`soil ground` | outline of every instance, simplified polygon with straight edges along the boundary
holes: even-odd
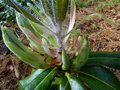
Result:
[[[79,25],[78,30],[80,30],[88,35],[90,41],[91,51],[112,51],[110,52],[116,51],[120,51],[120,3],[116,4],[111,7],[106,7],[106,8],[100,12],[109,18],[113,21],[117,23],[116,27],[109,24],[101,18],[100,18],[96,16],[94,17],[89,20],[85,21],[84,23]],[[0,90],[17,90],[18,82],[18,80],[22,79],[25,77],[30,73],[32,68],[28,65],[19,60],[18,58],[11,53],[10,52],[5,46],[2,40],[0,42]],[[78,9],[77,12],[77,22],[79,21],[87,15],[88,15],[92,13],[98,12],[95,8],[95,6],[90,6],[92,7]],[[115,70],[110,68],[117,76],[120,80],[120,70]]]

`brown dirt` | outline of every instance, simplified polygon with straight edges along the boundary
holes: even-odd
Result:
[[[94,51],[120,51],[120,3],[117,4],[111,7],[106,7],[106,8],[102,13],[109,18],[118,24],[117,26],[112,26],[107,23],[107,22],[100,18],[96,17],[91,18],[91,19],[84,22],[83,24],[79,25],[78,30],[80,30],[88,35],[90,42],[91,50]],[[17,90],[18,82],[19,80],[24,78],[25,77],[30,73],[32,68],[28,65],[24,63],[23,62],[18,60],[15,56],[8,51],[2,41],[0,41],[0,76],[0,90]],[[92,14],[90,13],[98,12],[95,10],[95,6],[91,6],[93,7],[78,9],[77,12],[77,21],[81,20],[81,19],[87,15]],[[118,70],[111,69],[118,77],[119,79],[120,77],[120,71]],[[114,8],[114,12],[112,11]]]

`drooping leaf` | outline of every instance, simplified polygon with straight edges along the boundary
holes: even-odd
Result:
[[[107,69],[100,66],[91,66],[87,67],[83,67],[81,70],[81,71],[89,74],[94,76],[99,79],[102,80],[102,81],[107,83],[113,87],[117,90],[118,90],[120,86],[120,82],[114,74],[113,76],[113,73]]]
[[[49,87],[51,83],[54,78],[57,71],[57,68],[51,69],[53,68],[48,68],[50,69],[38,69],[32,72],[30,76],[26,77],[25,79],[20,81],[19,84],[19,90],[45,90],[49,88],[47,87]]]
[[[73,30],[76,30],[79,25],[83,23],[83,22],[87,20],[91,17],[95,16],[99,16],[100,17],[106,21],[110,24],[112,25],[116,25],[116,23],[110,20],[110,19],[103,15],[99,13],[95,13],[91,14],[83,18],[80,22],[76,24]]]
[[[8,48],[20,59],[34,67],[38,67],[43,68],[49,67],[49,65],[45,63],[44,58],[39,55],[38,53],[34,52],[32,52],[29,48],[24,45],[19,41],[18,41],[17,37],[13,34],[13,32],[6,27],[2,27],[2,36],[5,43]]]
[[[99,66],[103,65],[111,67],[118,69],[120,69],[120,58],[107,58],[109,57],[105,58],[107,57],[103,58],[102,57],[98,58],[100,57],[97,57],[93,58],[89,58],[87,62],[86,61],[86,65],[101,65]]]
[[[66,76],[70,84],[71,90],[87,90],[80,80],[78,79],[80,78],[78,78],[73,75],[68,74],[70,73],[66,73]]]

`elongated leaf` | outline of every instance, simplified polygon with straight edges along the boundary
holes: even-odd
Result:
[[[31,21],[29,21],[31,25],[37,33],[39,33],[41,36],[46,37],[43,35],[48,34],[50,34],[54,32],[52,31],[51,31],[47,28],[44,27],[39,24],[35,23]]]
[[[103,65],[111,67],[118,69],[120,69],[120,58],[107,58],[109,57],[105,58],[100,58],[102,57],[98,58],[100,57],[96,58],[89,58],[87,62],[86,61],[86,65]]]
[[[62,69],[64,70],[68,70],[70,67],[70,61],[64,48],[62,50],[62,64],[63,62]]]
[[[67,10],[68,6],[68,1],[70,0],[54,0],[55,5],[54,3],[55,7],[54,5],[55,11],[56,20],[59,24],[60,23],[65,20]]]
[[[120,84],[120,80],[119,82],[115,76],[114,76],[112,72],[111,72],[105,68],[97,66],[88,66],[90,67],[85,67],[81,69],[83,73],[84,72],[88,74],[92,75],[99,79],[108,84],[117,90],[119,90]]]
[[[44,58],[42,57],[37,53],[33,52],[19,41],[18,40],[16,36],[14,35],[12,31],[11,31],[6,27],[2,27],[2,31],[3,39],[7,47],[17,56],[18,56],[18,58],[29,64],[34,67],[38,67],[43,68],[49,67],[49,65],[45,63]]]
[[[53,0],[39,0],[40,2],[40,4],[42,8],[47,15],[48,16],[50,16],[53,20],[54,17],[52,13],[53,12],[51,7],[53,6],[52,3],[53,5]]]
[[[71,90],[69,82],[67,78],[66,77],[62,77],[61,80],[60,87],[59,85],[59,90]]]
[[[15,2],[12,0],[4,0],[5,3],[11,7],[12,7],[25,16],[31,20],[37,23],[40,23],[41,24],[39,21],[30,14],[19,5]]]
[[[99,57],[103,58],[101,57],[109,57],[120,58],[120,52],[104,52],[100,51],[102,52],[99,51],[97,52],[90,52],[89,57],[90,58]]]
[[[76,24],[73,30],[77,30],[75,29],[82,23],[88,19],[93,16],[98,16],[102,18],[110,24],[112,25],[116,25],[116,23],[115,23],[105,16],[99,13],[95,13],[91,14],[82,19],[78,24]]]
[[[52,45],[56,47],[60,47],[59,46],[57,42],[56,38],[53,31],[50,30],[42,26],[41,25],[30,21],[31,24],[35,31],[39,33],[44,39],[48,40],[48,42]]]
[[[89,44],[88,39],[87,41],[85,37],[82,37],[82,42],[81,41],[81,40],[78,42],[82,43],[80,50],[79,51],[77,57],[76,55],[76,59],[74,59],[72,67],[73,70],[76,71],[80,70],[81,67],[85,64],[88,59],[89,53]]]
[[[50,51],[49,46],[46,40],[44,39],[42,39],[42,46],[44,50],[48,55],[53,56]]]
[[[46,90],[51,83],[53,79],[54,78],[57,71],[57,68],[52,69],[52,68],[48,69],[44,69],[44,70],[42,69],[38,69],[32,72],[32,74],[24,79],[25,80],[21,80],[19,83],[19,90]]]
[[[114,90],[116,89],[112,87],[106,83],[95,77],[89,74],[82,72],[80,74],[80,78],[83,82],[87,84],[90,89],[95,90]]]
[[[19,13],[16,13],[16,18],[18,25],[23,33],[25,34],[27,38],[30,42],[31,47],[37,51],[41,53],[46,53],[42,50],[44,49],[41,47],[41,39],[40,41],[41,37],[35,30],[34,30],[29,22],[29,20],[25,17]]]
[[[53,22],[50,17],[45,14],[44,16],[43,13],[39,12],[32,4],[28,4],[31,9],[37,14],[40,19],[40,21],[44,26],[46,28],[50,31],[54,32],[54,28],[55,26]],[[45,15],[46,15],[46,16],[45,17]]]
[[[66,37],[64,38],[63,43],[66,43],[69,37],[70,37],[70,33],[72,30],[74,26],[76,17],[75,18],[76,14],[76,9],[75,0],[71,0],[71,5],[70,14],[70,18],[69,25]]]
[[[70,18],[69,26],[67,34],[68,33],[73,29],[75,23],[76,15],[76,9],[75,0],[71,0],[71,5]]]
[[[71,75],[68,73],[66,73],[66,77],[67,77],[70,84],[71,89],[74,90],[87,90],[78,78],[73,75]]]
[[[16,19],[17,23],[21,29],[21,27],[22,27],[26,28],[32,32],[33,34],[37,34],[30,24],[27,18],[18,12],[16,12]],[[23,33],[25,32],[23,31],[22,29]]]
[[[28,6],[40,17],[43,22],[43,20],[46,21],[46,17],[41,14],[31,3],[27,3]]]
[[[42,4],[44,10],[47,14],[47,15],[51,17],[55,24],[59,23],[59,24],[63,23],[61,22],[64,21],[66,16],[68,5],[68,1],[70,0],[38,0],[43,3]]]

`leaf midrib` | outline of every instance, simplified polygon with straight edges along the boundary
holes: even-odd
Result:
[[[101,82],[111,88],[115,90],[116,90],[114,87],[107,83],[101,80],[94,76],[84,72],[80,71],[79,72],[81,73],[88,76],[97,80]]]
[[[54,72],[52,71],[54,71],[58,68],[56,67],[50,72],[49,73],[37,86],[33,89],[36,90],[37,87],[40,86],[43,81],[52,73]]]

